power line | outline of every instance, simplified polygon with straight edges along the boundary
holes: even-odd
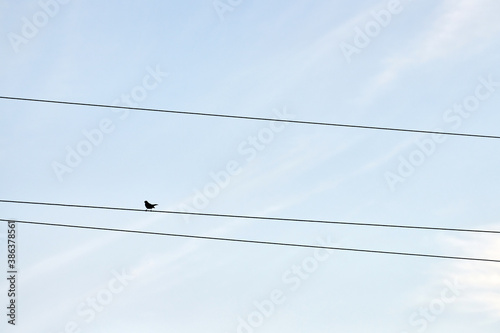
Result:
[[[462,232],[477,233],[500,234],[500,231],[492,230],[452,228],[406,225],[383,224],[359,222],[338,221],[328,220],[303,219],[276,217],[271,217],[244,215],[210,213],[192,212],[188,212],[168,210],[155,210],[154,213],[160,213],[178,215],[186,215],[210,217],[233,218],[259,220],[287,222],[306,223],[331,224],[374,227],[395,228],[417,229],[424,230],[443,231]],[[53,206],[75,208],[110,210],[123,211],[144,212],[144,209],[127,208],[119,207],[100,206],[73,204],[56,203],[40,202],[26,201],[8,200],[0,199],[0,203],[8,203],[21,204],[36,205]]]
[[[356,252],[376,254],[380,254],[406,256],[460,260],[486,262],[500,263],[500,260],[494,259],[469,257],[453,256],[440,255],[416,253],[403,252],[387,251],[365,249],[353,248],[335,247],[314,245],[278,242],[265,241],[242,239],[227,238],[207,236],[180,234],[147,231],[99,227],[51,223],[32,221],[0,219],[0,221],[9,222],[13,222],[25,224],[49,226],[54,227],[75,228],[82,229],[118,232],[149,235],[176,237],[196,239],[211,240],[231,242],[281,246],[305,248],[330,250]]]
[[[108,105],[102,104],[88,103],[41,99],[28,98],[5,96],[0,96],[0,99],[46,103],[103,108],[123,109],[136,111],[149,112],[156,112],[189,115],[211,117],[227,118],[260,121],[270,121],[308,125],[330,126],[337,127],[352,128],[376,130],[431,134],[467,137],[483,138],[496,139],[500,139],[500,136],[490,135],[435,131],[411,129],[387,127],[361,125],[334,123],[311,121],[273,118],[249,116],[221,114],[187,111],[172,110],[151,108],[146,108],[123,106]]]

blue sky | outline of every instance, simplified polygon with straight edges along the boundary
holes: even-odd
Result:
[[[10,2],[1,0],[0,95],[162,109],[492,135],[498,135],[500,95],[498,2],[493,0],[417,1],[152,1],[95,2],[44,0]],[[498,230],[498,140],[215,118],[0,100],[0,199],[143,208],[144,199],[158,204],[158,209],[218,213]],[[195,332],[394,332],[497,332],[500,326],[499,265],[493,264],[232,243],[27,225],[19,225],[19,330],[26,332],[135,332],[139,330]],[[358,248],[488,258],[498,258],[500,245],[494,236],[438,232],[196,217],[140,212],[122,212],[1,204],[2,218],[105,227]],[[1,240],[4,259],[6,226],[2,226]],[[15,330],[3,320],[6,332]]]

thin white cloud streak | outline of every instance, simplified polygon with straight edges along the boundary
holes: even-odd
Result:
[[[89,242],[78,244],[70,250],[48,257],[29,267],[23,268],[23,280],[28,281],[32,279],[37,279],[45,275],[54,273],[59,267],[64,266],[79,260],[85,257],[91,257],[95,255],[99,255],[100,251],[107,246],[122,239],[128,234],[122,233],[99,231],[101,237],[94,238]],[[142,229],[153,224],[157,221],[161,220],[163,218],[158,214],[154,214],[153,216],[149,216],[138,221],[126,227],[132,230],[138,229]]]
[[[498,19],[498,10],[494,9],[500,9],[498,1],[490,0],[463,0],[458,2],[449,0],[445,2],[443,12],[436,20],[419,44],[417,48],[418,52],[415,57],[417,61],[424,62],[439,58],[444,58],[452,55],[460,55],[466,47],[471,51],[482,47],[487,43],[490,38],[495,37],[500,28],[500,22]]]
[[[321,134],[300,138],[301,144],[283,154],[275,161],[268,164],[276,166],[272,168],[265,168],[270,165],[258,166],[254,164],[249,165],[249,169],[245,171],[243,178],[238,180],[239,184],[239,190],[245,193],[252,190],[257,191],[277,181],[280,177],[293,178],[293,174],[300,174],[312,169],[337,156],[340,156],[354,147],[358,144],[364,143],[367,137],[361,137],[357,139],[332,146],[326,144],[322,145],[317,144],[321,138]],[[379,169],[389,161],[400,154],[409,146],[415,142],[415,137],[411,137],[399,143],[383,155],[360,166],[348,174],[338,175],[331,177],[326,177],[317,185],[309,186],[306,190],[290,193],[286,197],[282,197],[272,205],[264,209],[259,209],[258,214],[265,215],[282,211],[288,208],[296,206],[315,195],[334,189],[342,184],[358,178],[362,175],[373,172]]]
[[[395,157],[401,155],[403,151],[407,149],[410,146],[414,144],[416,140],[414,136],[400,142],[386,153],[378,158],[369,162],[360,168],[352,176],[356,176],[373,171],[380,168],[381,166],[386,164],[390,161],[394,160]]]
[[[462,262],[455,262],[436,273],[447,278],[456,277],[463,287],[463,296],[458,303],[459,309],[462,313],[475,314],[481,316],[484,322],[498,322],[500,317],[500,265],[496,263]],[[494,237],[485,235],[475,235],[463,237],[447,237],[440,240],[445,248],[452,248],[455,252],[459,251],[471,256],[495,259],[499,259],[500,248],[500,244]],[[500,224],[489,224],[481,227],[485,229],[500,230]]]
[[[278,157],[271,162],[265,163],[260,163],[256,160],[246,165],[244,171],[239,180],[240,184],[244,184],[240,191],[246,192],[252,190],[260,190],[266,187],[284,177],[287,179],[293,178],[293,174],[300,174],[312,169],[321,164],[325,161],[341,154],[356,144],[358,140],[354,140],[349,142],[338,143],[338,141],[331,145],[325,143],[318,146],[318,142],[324,142],[321,137],[321,133],[311,136],[303,136],[295,139],[296,144],[294,147],[282,152]]]
[[[497,14],[500,9],[500,3],[493,0],[465,0],[459,1],[452,0],[445,1],[441,8],[441,12],[420,36],[414,39],[409,46],[404,46],[404,50],[398,54],[385,60],[386,68],[372,80],[366,94],[369,98],[399,78],[406,69],[413,66],[423,66],[434,60],[464,56],[480,51],[490,43],[492,38],[497,36],[500,29],[500,21]]]
[[[56,273],[58,268],[76,262],[85,258],[90,258],[101,255],[100,253],[105,247],[126,237],[128,235],[121,233],[113,233],[109,232],[92,241],[83,243],[72,249],[53,256],[48,257],[41,261],[30,267],[23,268],[22,277],[22,283],[25,284],[31,280],[43,278],[43,276]],[[200,241],[191,240],[178,247],[162,255],[157,256],[152,255],[138,263],[133,264],[125,270],[134,276],[134,284],[138,286],[143,285],[147,285],[149,281],[158,279],[165,274],[169,274],[179,268],[182,264],[184,258],[197,251],[202,245]],[[30,313],[27,317],[34,318],[33,323],[45,322],[48,327],[62,329],[67,322],[73,320],[76,315],[76,305],[85,301],[85,296],[79,299],[64,298],[65,302],[60,302],[57,308],[51,307],[44,311],[39,310],[35,313]],[[129,227],[132,229],[141,229],[162,218],[156,214],[154,216],[138,222]],[[182,282],[180,278],[178,279],[171,278],[168,284],[162,283],[163,289],[169,289]],[[35,332],[39,326],[38,324],[28,324],[24,328],[30,332]],[[102,284],[87,291],[87,295],[105,286],[108,281],[106,279]],[[66,277],[65,280],[71,280],[83,275],[84,271],[75,271],[74,277]],[[66,313],[71,309],[68,317],[60,315]],[[168,265],[168,271],[164,268]]]
[[[337,27],[326,32],[309,42],[303,48],[274,55],[264,61],[256,62],[253,67],[248,66],[222,79],[220,84],[215,86],[235,87],[238,91],[234,93],[233,89],[227,90],[215,89],[199,99],[201,105],[208,105],[219,104],[219,101],[229,99],[235,95],[239,97],[240,112],[262,110],[262,101],[271,101],[286,98],[287,94],[307,76],[311,74],[311,69],[315,67],[320,69],[322,64],[336,64],[340,66],[345,66],[345,60],[339,52],[339,41],[350,37],[356,24],[369,17],[372,10],[382,7],[380,3],[363,11],[343,22]],[[241,82],[247,82],[255,73],[269,73],[269,77],[265,81],[259,82],[258,96],[255,89],[247,89],[246,93],[241,92]],[[331,8],[324,8],[323,13],[328,13],[337,9],[338,4],[330,3]],[[296,14],[291,10],[284,14],[283,20]],[[315,27],[315,22],[311,22],[303,27]],[[312,17],[311,21],[317,21],[318,17]],[[305,110],[296,110],[300,112]]]

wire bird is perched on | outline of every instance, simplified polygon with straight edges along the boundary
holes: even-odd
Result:
[[[145,201],[144,202],[146,208],[146,212],[148,210],[150,210],[154,209],[157,204],[153,204],[149,203],[147,200]]]

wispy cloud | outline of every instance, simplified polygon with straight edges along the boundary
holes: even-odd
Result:
[[[417,61],[423,62],[431,60],[460,54],[463,49],[467,47],[469,51],[484,47],[490,38],[494,37],[500,29],[500,23],[496,14],[500,8],[500,3],[492,0],[471,0],[453,1],[447,0],[444,5],[442,14],[435,21],[425,33],[423,38],[417,45],[418,50],[415,57]]]
[[[500,3],[493,0],[470,0],[450,1],[444,2],[435,18],[420,35],[416,38],[398,54],[385,60],[386,66],[372,81],[369,89],[377,91],[396,80],[405,69],[412,66],[423,66],[434,60],[449,58],[461,57],[465,54],[472,54],[481,50],[489,44],[492,38],[496,36],[500,30],[500,22],[496,14],[500,9]]]
[[[459,302],[461,311],[472,314],[479,314],[487,317],[486,321],[497,321],[500,316],[500,300],[498,296],[500,292],[500,266],[495,263],[459,261],[461,262],[455,262],[445,269],[441,274],[456,277],[463,286],[464,294],[463,299]],[[457,237],[443,239],[443,245],[452,248],[456,251],[460,251],[467,252],[467,255],[484,258],[498,259],[498,253],[500,253],[500,244],[490,236],[479,235],[459,238]],[[499,230],[499,224],[483,226],[484,229]]]

